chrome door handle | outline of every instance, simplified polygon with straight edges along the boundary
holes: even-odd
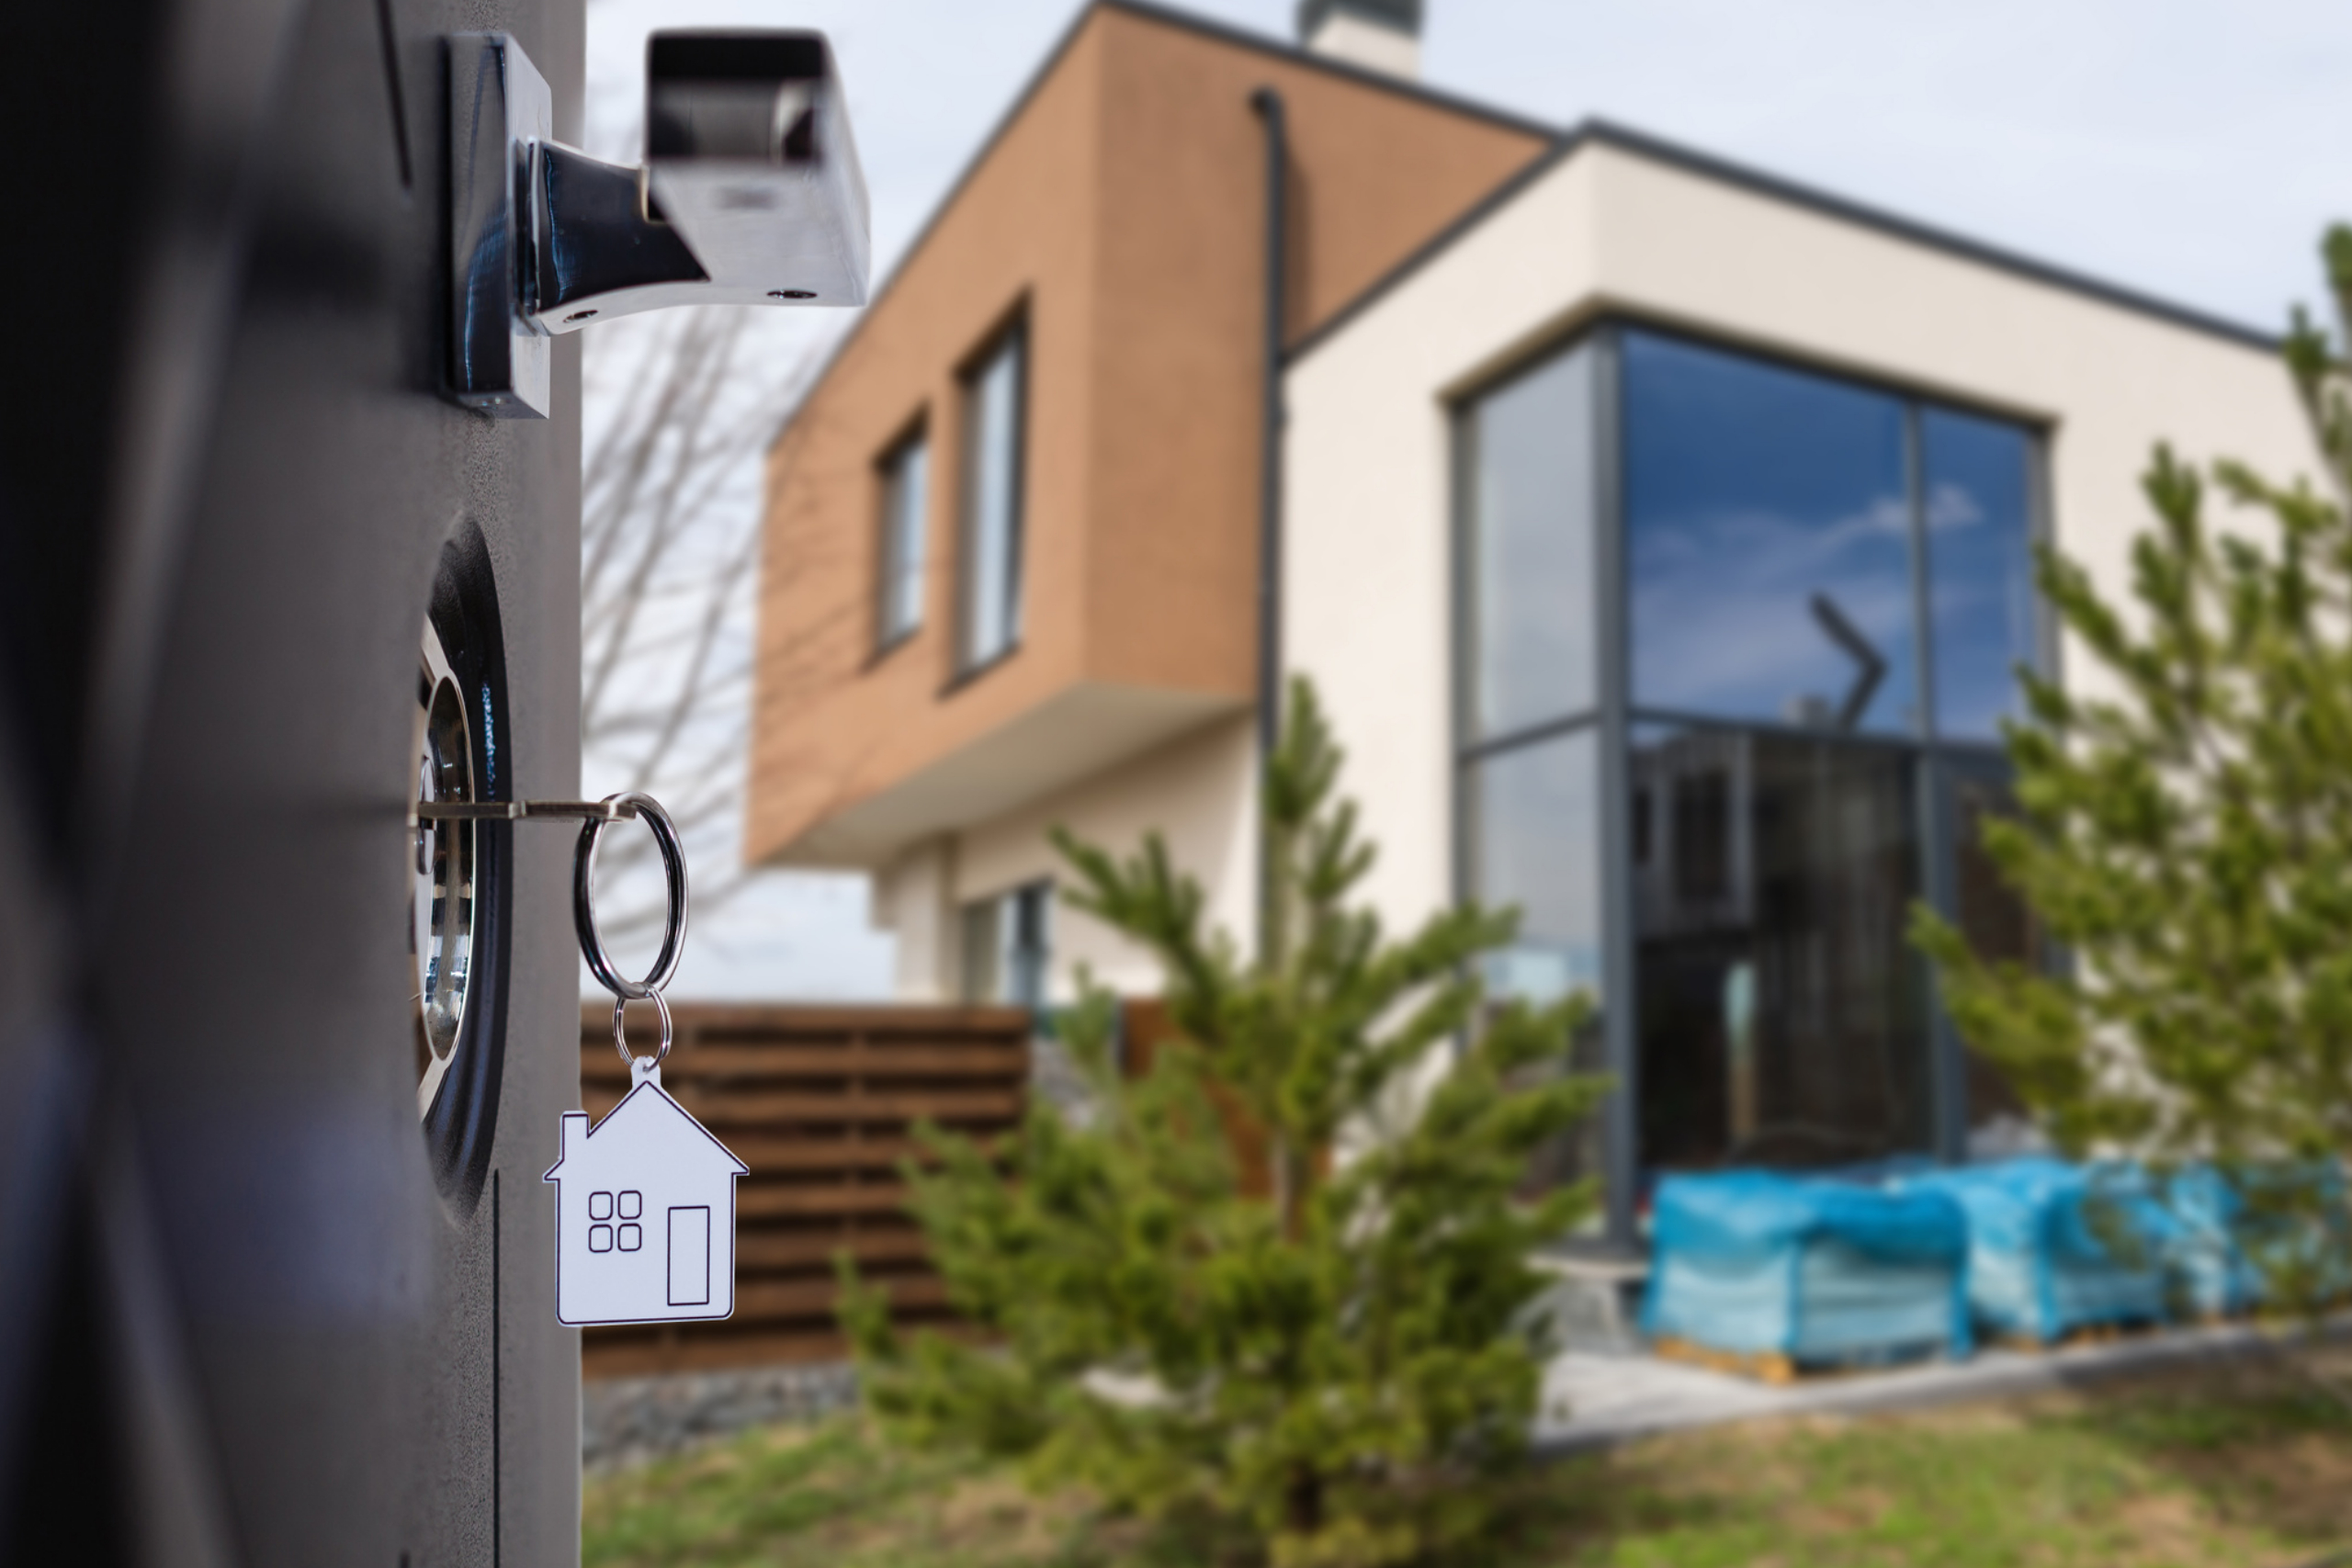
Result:
[[[825,36],[814,31],[662,31],[648,39],[645,164],[612,165],[553,140],[549,89],[511,34],[460,34],[449,39],[452,394],[460,403],[503,417],[544,417],[548,411],[551,338],[617,316],[685,304],[863,305],[871,271],[868,199],[838,76]]]

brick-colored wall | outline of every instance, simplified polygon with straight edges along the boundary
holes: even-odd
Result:
[[[1111,3],[1095,6],[857,326],[770,453],[747,852],[752,857],[825,858],[807,848],[812,831],[1084,685],[1238,705],[1254,693],[1264,287],[1265,153],[1252,91],[1275,87],[1289,106],[1293,332],[1311,329],[1546,149],[1540,134],[1304,57]],[[1015,311],[1029,329],[1022,635],[1016,652],[967,682],[954,678],[961,401],[957,373]],[[933,443],[924,626],[878,658],[874,641],[880,457],[919,423]]]

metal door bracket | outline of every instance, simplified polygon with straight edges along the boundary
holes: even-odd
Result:
[[[543,417],[548,412],[552,337],[622,315],[686,304],[862,305],[867,299],[870,254],[867,195],[830,48],[821,32],[663,31],[648,39],[645,163],[639,167],[610,164],[553,140],[549,88],[510,34],[460,34],[449,39],[452,396],[466,405],[502,417]]]
[[[419,801],[413,804],[412,811],[419,820],[533,820],[560,819],[606,822],[636,818],[639,814],[636,805],[624,795],[597,801],[463,801],[459,800]]]

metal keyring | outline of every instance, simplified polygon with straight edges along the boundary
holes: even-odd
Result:
[[[583,957],[599,983],[621,1000],[659,998],[659,989],[670,980],[682,953],[686,923],[687,879],[682,842],[664,809],[651,796],[635,791],[606,796],[604,805],[630,807],[654,833],[665,873],[667,906],[663,940],[651,968],[641,981],[629,981],[616,972],[597,931],[592,896],[593,871],[598,840],[612,818],[591,819],[584,824],[575,852],[574,898],[575,924]],[[667,1012],[664,1007],[664,1051],[668,1042]]]
[[[650,1063],[640,1064],[627,1045],[625,1028],[625,1010],[628,998],[616,997],[614,1006],[613,1031],[616,1049],[634,1075],[642,1066],[648,1070],[658,1068],[670,1054],[673,1041],[673,1020],[665,999],[657,989],[650,997],[656,1008],[660,1023],[660,1042],[658,1051]]]

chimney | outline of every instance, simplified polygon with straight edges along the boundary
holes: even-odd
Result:
[[[589,1117],[585,1111],[565,1111],[560,1118],[560,1163],[570,1159],[582,1151],[589,1134]]]
[[[1418,78],[1423,0],[1299,0],[1296,14],[1298,38],[1306,51],[1407,79]]]

